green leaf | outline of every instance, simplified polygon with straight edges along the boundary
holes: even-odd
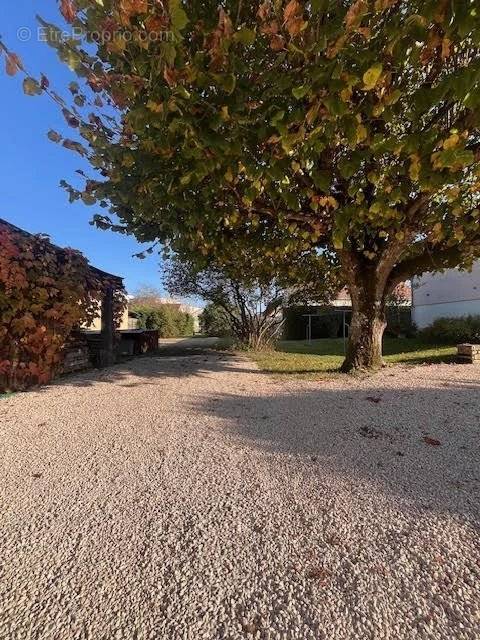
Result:
[[[39,95],[42,93],[42,89],[38,81],[30,77],[26,77],[23,82],[23,90],[25,94],[30,96]]]
[[[336,217],[335,222],[335,226],[333,231],[332,238],[333,244],[335,249],[339,250],[343,248],[348,231],[349,224],[351,219],[351,211],[346,208],[340,210]]]
[[[45,21],[38,14],[36,16],[37,21],[41,24],[42,28],[39,32],[39,36],[42,41],[46,41],[48,45],[54,48],[59,48],[63,41],[62,31],[54,25]]]
[[[434,165],[439,168],[450,168],[454,170],[471,165],[475,159],[473,151],[459,148],[461,149],[447,149],[436,154]]]
[[[399,89],[395,89],[391,94],[387,96],[385,100],[385,104],[389,106],[395,104],[396,104],[402,95],[402,93]]]
[[[225,92],[229,94],[233,93],[234,90],[236,85],[236,79],[235,75],[231,74],[229,74],[223,77],[222,78],[221,85]]]
[[[300,210],[300,206],[296,196],[291,192],[284,192],[286,193],[282,193],[282,197],[287,206],[291,209],[295,211],[299,211]]]
[[[360,154],[352,153],[350,157],[346,157],[341,159],[338,163],[339,170],[342,177],[348,179],[352,177],[359,169],[361,165],[362,161],[362,157]]]
[[[252,45],[255,40],[256,36],[255,31],[247,28],[242,28],[234,34],[233,39],[238,42],[246,46]]]
[[[282,111],[277,111],[270,121],[271,126],[276,126],[278,123],[282,121],[285,115],[285,111],[281,110]]]
[[[332,175],[330,171],[324,170],[313,170],[311,176],[316,188],[326,192],[330,190],[331,181]]]
[[[292,89],[292,93],[295,98],[297,99],[301,99],[307,95],[309,91],[309,87],[305,85],[300,86]]]
[[[374,89],[383,71],[383,67],[382,63],[376,63],[366,71],[363,75],[364,89],[366,90],[370,90]]]
[[[170,8],[170,14],[172,26],[175,31],[181,31],[185,28],[189,21],[186,13],[183,8],[181,0],[170,0],[169,4]]]
[[[311,6],[312,12],[315,16],[315,14],[323,13],[326,9],[328,6],[328,0],[311,0]]]

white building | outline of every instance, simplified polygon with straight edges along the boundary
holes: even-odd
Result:
[[[455,269],[448,270],[443,273],[429,273],[413,280],[412,318],[418,328],[423,328],[432,324],[435,319],[442,317],[457,317],[469,315],[480,315],[480,261],[475,264],[472,272],[462,271]]]

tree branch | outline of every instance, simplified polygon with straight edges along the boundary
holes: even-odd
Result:
[[[423,243],[424,249],[421,254],[407,259],[397,265],[392,271],[387,282],[387,287],[388,291],[392,290],[400,283],[414,276],[419,276],[426,272],[439,270],[457,267],[465,258],[465,249],[458,245],[440,250],[427,243]]]

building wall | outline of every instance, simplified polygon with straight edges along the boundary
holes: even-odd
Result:
[[[442,317],[457,317],[467,315],[480,315],[480,262],[476,262],[472,273],[454,269],[448,270],[443,273],[433,274],[426,274],[420,278],[415,279],[413,286],[413,320],[420,329],[430,325],[436,319]]]
[[[126,308],[123,313],[120,324],[118,328],[120,330],[126,330],[131,328],[131,321],[129,321],[128,308]],[[84,328],[91,331],[101,331],[101,310],[99,306],[99,310],[98,314],[90,326]]]

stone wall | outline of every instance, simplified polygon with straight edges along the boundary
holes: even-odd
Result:
[[[469,363],[480,363],[480,345],[472,344],[462,344],[457,346],[458,353],[458,357],[459,361]]]

